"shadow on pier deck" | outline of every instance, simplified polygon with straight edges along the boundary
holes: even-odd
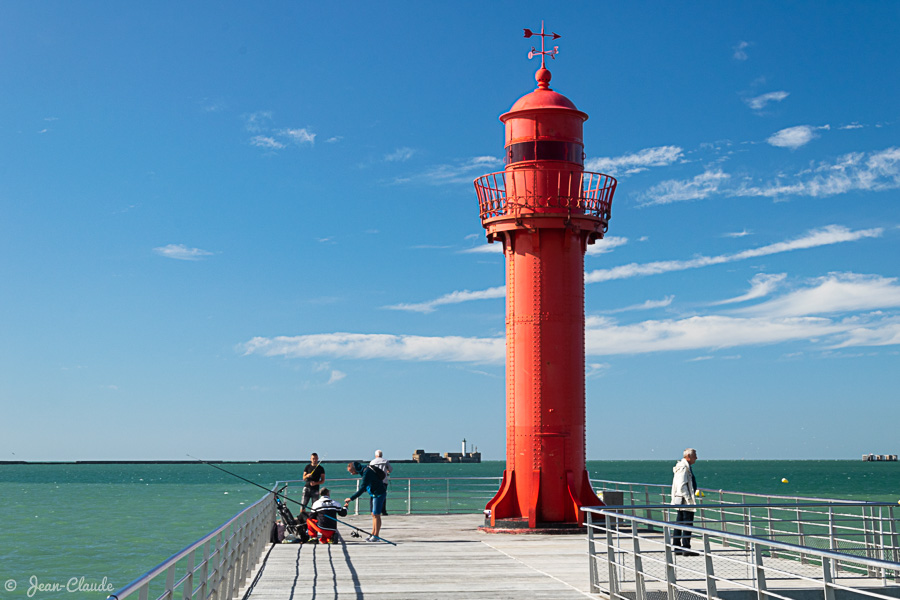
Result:
[[[588,593],[589,581],[586,539],[582,536],[514,535],[492,535],[479,532],[477,528],[483,521],[482,515],[392,516],[384,518],[383,536],[398,545],[367,543],[351,537],[345,527],[343,544],[320,545],[278,544],[273,547],[247,600],[358,599],[378,600],[389,599],[557,599],[597,597]],[[372,522],[368,516],[348,517],[347,522],[364,529]],[[237,598],[245,597],[243,589]]]

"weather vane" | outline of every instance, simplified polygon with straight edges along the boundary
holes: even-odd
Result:
[[[541,55],[543,69],[545,66],[545,56],[549,55],[553,59],[555,60],[555,55],[558,54],[558,46],[556,46],[550,51],[545,50],[544,42],[546,37],[552,37],[552,41],[562,37],[554,32],[550,33],[544,33],[544,23],[542,20],[542,26],[540,34],[533,32],[529,29],[524,29],[524,37],[529,38],[533,36],[540,36],[542,48],[540,52],[536,51],[536,48],[533,46],[527,57],[530,59],[537,55]]]

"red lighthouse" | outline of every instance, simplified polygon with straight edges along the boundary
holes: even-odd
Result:
[[[555,57],[557,50],[543,51],[543,39],[558,36],[542,32],[525,31],[525,37],[541,35],[542,51],[532,50],[528,58],[540,54],[543,62],[536,74],[537,89],[519,99],[500,119],[505,125],[506,170],[475,179],[482,221],[489,242],[502,242],[506,263],[507,464],[500,489],[485,508],[490,509],[490,527],[549,528],[582,522],[580,506],[603,504],[593,492],[585,467],[584,255],[587,246],[602,238],[607,229],[611,202],[617,181],[606,175],[584,171],[583,123],[589,118],[568,99],[550,88],[551,74],[545,67],[545,56]]]

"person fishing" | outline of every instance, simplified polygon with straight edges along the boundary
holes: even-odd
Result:
[[[351,502],[366,492],[370,494],[372,502],[372,534],[364,541],[369,542],[375,542],[380,540],[379,536],[381,527],[386,491],[383,480],[383,471],[359,462],[352,462],[347,464],[347,471],[353,475],[359,475],[362,479],[359,489],[344,501],[344,507],[348,506]]]
[[[386,493],[389,486],[392,469],[392,465],[388,460],[384,458],[382,450],[379,449],[375,451],[375,458],[369,462],[369,465],[382,470],[385,474],[383,480],[385,488],[385,500],[382,513],[383,517],[388,515],[386,503]]]
[[[236,474],[221,467],[188,454],[188,456],[201,463],[218,470],[247,483],[271,493],[275,496],[275,500],[278,506],[279,513],[287,517],[287,522],[297,525],[301,522],[306,522],[299,519],[294,519],[288,510],[281,511],[286,508],[283,501],[289,502],[300,505],[301,503],[281,493],[286,486],[276,491]],[[344,525],[355,532],[366,533],[362,529],[339,519],[335,518],[335,521]],[[395,542],[379,537],[378,540],[396,546]],[[302,529],[303,535],[308,535]]]
[[[306,521],[309,537],[309,542],[314,543],[334,543],[337,529],[337,516],[343,517],[347,515],[346,507],[331,499],[329,489],[321,487],[319,499],[312,505],[311,512]],[[321,535],[320,540],[317,534]]]

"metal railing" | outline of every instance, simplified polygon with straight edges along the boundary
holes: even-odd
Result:
[[[713,511],[701,511],[697,522],[699,526],[794,543],[821,549],[840,549],[845,552],[853,551],[860,555],[875,557],[880,548],[893,548],[894,554],[882,557],[888,560],[900,560],[896,542],[892,544],[881,544],[886,535],[885,526],[897,527],[893,516],[896,506],[889,504],[751,493],[699,488],[705,496],[697,499],[698,505],[714,501],[719,506]],[[630,506],[639,514],[650,520],[666,520],[666,512],[671,509],[668,501],[671,487],[666,485],[599,480],[591,480],[592,485],[602,495],[611,499],[609,503]]]
[[[503,216],[519,216],[524,213],[547,213],[564,212],[599,218],[605,231],[610,217],[611,203],[618,181],[609,175],[573,169],[545,169],[520,167],[512,170],[497,172],[481,176],[474,181],[482,221]]]
[[[500,485],[503,477],[456,477],[434,478],[411,478],[391,477],[388,482],[387,507],[390,514],[463,514],[482,513],[487,502],[493,497]],[[328,478],[324,485],[329,488],[332,498],[339,501],[358,491],[361,478],[353,478]],[[285,485],[289,486],[282,492],[289,497],[299,501],[301,496],[303,480],[285,480],[276,483],[276,489]],[[354,513],[360,514],[360,502],[364,503],[362,513],[368,510],[368,495],[364,494],[354,503]]]
[[[270,537],[276,509],[273,494],[268,493],[259,500],[230,519],[212,532],[183,549],[138,578],[109,595],[107,599],[120,600],[137,595],[138,600],[174,600],[177,594],[184,600],[204,600],[213,597],[217,600],[230,600],[235,597],[239,589],[261,557]]]
[[[647,600],[654,598],[677,600],[700,597],[740,600],[823,598],[830,600],[850,594],[878,598],[900,598],[900,547],[897,520],[889,503],[795,503],[788,504],[696,505],[696,526],[673,522],[677,506],[661,505],[586,508],[591,592],[628,600]],[[674,530],[689,531],[695,542],[688,552],[674,544]],[[662,520],[636,516],[649,508],[661,512]],[[875,508],[874,527],[864,524],[872,513]],[[804,533],[804,526],[822,529],[817,533]],[[791,520],[795,514],[807,515],[805,521]]]

